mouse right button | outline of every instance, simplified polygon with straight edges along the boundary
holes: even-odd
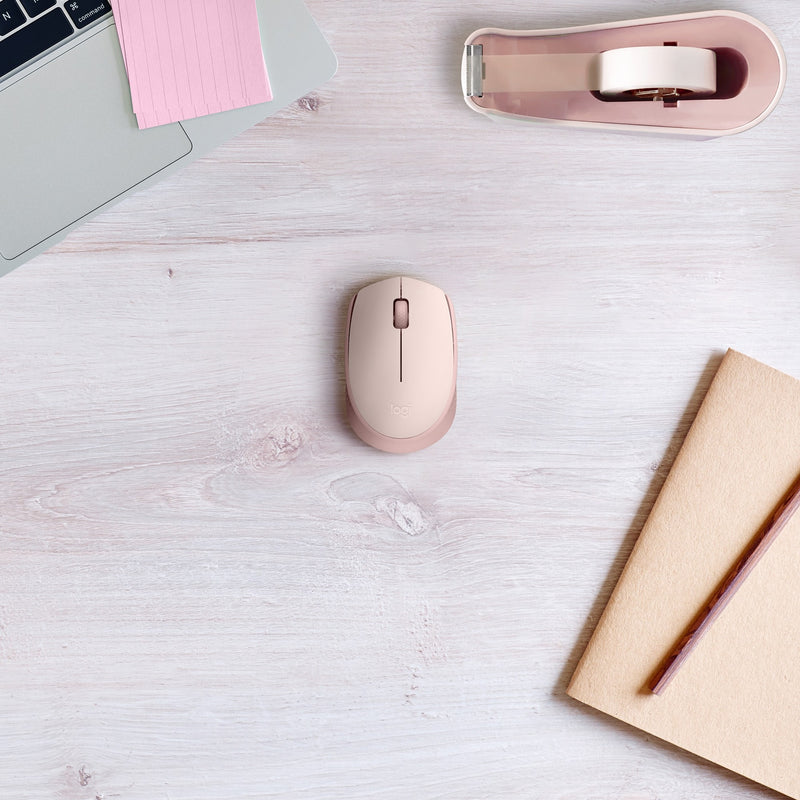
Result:
[[[433,426],[448,408],[452,400],[455,378],[455,346],[450,308],[446,295],[436,287],[421,281],[404,279],[403,292],[409,301],[409,326],[403,333],[403,381],[407,391],[414,395],[415,401],[413,413],[413,435],[418,435]]]

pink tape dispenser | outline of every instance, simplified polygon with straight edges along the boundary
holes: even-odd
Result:
[[[462,83],[465,101],[470,108],[497,120],[534,122],[622,131],[644,131],[706,139],[739,133],[756,125],[771,113],[782,95],[786,78],[786,59],[779,41],[767,27],[748,15],[731,11],[710,11],[568,28],[522,31],[486,28],[475,31],[466,41],[462,62]]]

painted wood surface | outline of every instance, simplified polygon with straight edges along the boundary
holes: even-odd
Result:
[[[477,26],[547,27],[703,9],[698,3],[610,0],[589,6],[574,0],[439,3],[309,0],[340,59],[340,73],[327,85],[158,186],[121,203],[0,283],[0,797],[12,800],[205,800],[366,798],[608,800],[761,799],[776,795],[572,702],[564,689],[727,346],[800,377],[798,232],[800,101],[794,75],[774,116],[747,134],[705,143],[493,124],[465,108],[459,89],[460,42]],[[368,449],[352,435],[343,419],[342,343],[344,310],[354,289],[398,272],[440,284],[454,300],[460,335],[459,411],[450,434],[431,450],[399,458]],[[786,0],[754,0],[730,6],[756,15],[777,32],[793,65],[800,55],[800,24]]]

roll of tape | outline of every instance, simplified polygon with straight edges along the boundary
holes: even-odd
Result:
[[[601,53],[598,62],[598,91],[604,96],[616,96],[628,94],[657,98],[695,94],[706,95],[716,93],[716,55],[714,51],[702,48],[674,46],[648,46],[615,49]]]
[[[714,51],[702,48],[674,46],[647,46],[615,49],[599,53],[569,53],[482,55],[482,93],[509,92],[559,92],[592,91],[609,98],[631,95],[654,99],[667,99],[696,94],[701,96],[716,93],[716,55]]]

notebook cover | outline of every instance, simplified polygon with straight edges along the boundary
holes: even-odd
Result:
[[[800,513],[793,517],[660,697],[646,689],[649,679],[800,474],[800,381],[731,350],[725,356],[569,686],[569,696],[796,799],[800,794]]]

